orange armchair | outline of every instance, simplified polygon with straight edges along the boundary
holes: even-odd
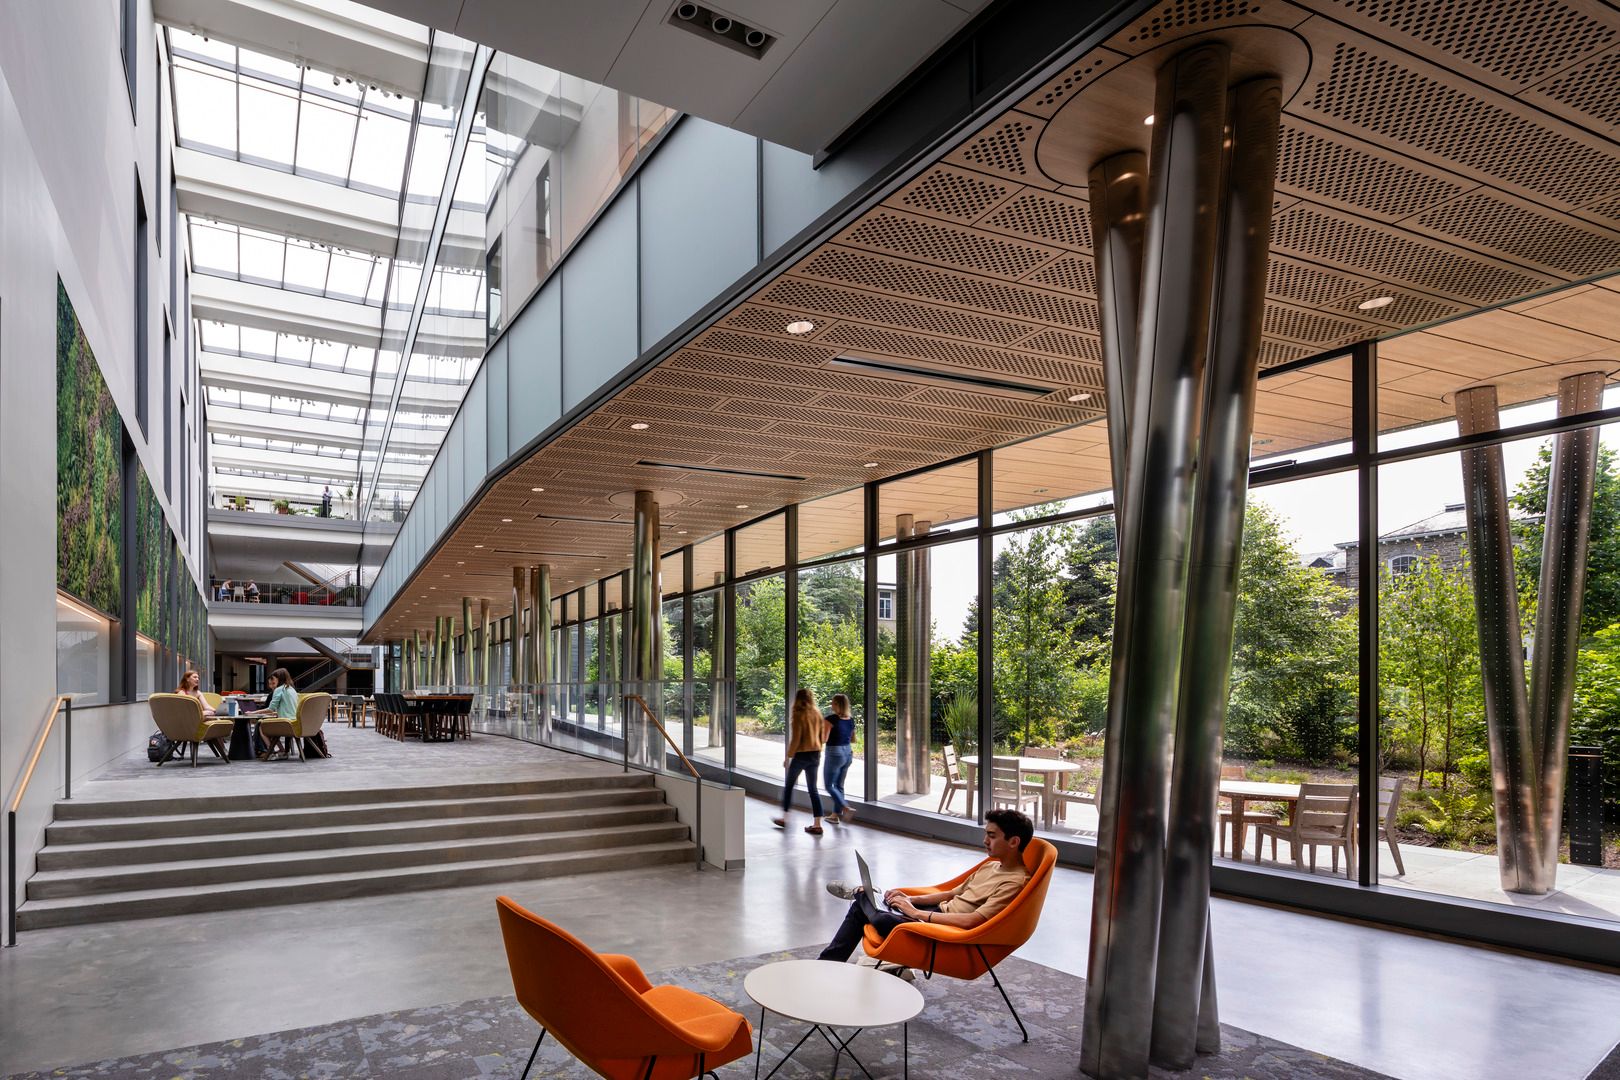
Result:
[[[707,997],[673,985],[653,986],[630,956],[597,953],[560,928],[501,895],[496,903],[517,1000],[543,1029],[520,1079],[526,1078],[547,1031],[581,1062],[608,1080],[690,1080],[752,1052],[752,1029],[745,1017]]]
[[[1030,876],[1021,892],[1006,907],[976,927],[964,929],[921,922],[902,923],[885,936],[869,925],[865,930],[863,948],[874,959],[923,971],[925,979],[938,974],[971,981],[988,972],[1019,1027],[1024,1042],[1028,1042],[1028,1033],[994,971],[994,966],[1024,944],[1033,934],[1040,916],[1056,858],[1056,848],[1044,839],[1032,838],[1023,855]],[[911,896],[955,889],[989,859],[951,880],[936,886],[902,889]]]

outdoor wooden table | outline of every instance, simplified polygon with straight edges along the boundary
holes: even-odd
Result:
[[[1247,801],[1287,803],[1292,816],[1294,805],[1300,797],[1300,788],[1298,784],[1275,783],[1240,780],[1221,780],[1218,795],[1230,801],[1233,818],[1233,831],[1234,835],[1232,858],[1236,861],[1242,861],[1246,836],[1246,826],[1244,811]],[[1257,847],[1256,862],[1261,858]]]
[[[1055,793],[1058,780],[1062,775],[1082,771],[1081,763],[1058,759],[1038,758],[1019,756],[1017,760],[1020,774],[1037,774],[1041,776],[1040,814],[1042,827],[1049,830],[1054,826],[1056,805]],[[977,791],[976,774],[979,759],[977,755],[966,755],[958,759],[965,772],[967,807],[966,814],[970,819],[974,817],[975,796]],[[1004,755],[993,755],[1000,759]]]

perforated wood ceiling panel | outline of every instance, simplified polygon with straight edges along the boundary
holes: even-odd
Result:
[[[1590,356],[1620,356],[1620,278],[1518,303],[1524,297],[1620,270],[1620,10],[1599,0],[1309,0],[1169,0],[1070,62],[793,263],[677,351],[499,481],[406,587],[371,635],[380,640],[458,613],[460,595],[486,596],[505,615],[513,564],[550,563],[560,592],[625,568],[631,531],[623,494],[642,486],[664,493],[662,549],[669,551],[773,510],[987,447],[1008,447],[997,508],[1107,488],[1108,468],[1091,229],[1085,173],[1049,176],[1046,137],[1078,114],[1094,136],[1146,147],[1152,100],[1118,97],[1133,65],[1156,65],[1198,34],[1284,33],[1299,45],[1281,130],[1261,365],[1272,368],[1370,337],[1389,338],[1380,347],[1380,424],[1392,429],[1448,416],[1446,395],[1465,383]],[[1348,364],[1331,363],[1262,380],[1255,440],[1267,455],[1343,439],[1348,429]],[[827,365],[843,354],[1023,386],[1026,394]],[[837,551],[850,537],[836,507],[858,505],[858,492],[826,505],[811,542]],[[1502,312],[1404,333],[1500,303]]]

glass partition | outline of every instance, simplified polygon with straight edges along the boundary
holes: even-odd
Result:
[[[857,560],[817,566],[799,572],[797,626],[799,685],[813,691],[820,710],[825,714],[833,711],[833,696],[841,693],[849,699],[851,714],[856,722],[853,745],[855,758],[843,786],[849,798],[865,798],[864,771],[860,766],[865,748],[865,585],[864,562]]]
[[[786,596],[784,575],[776,574],[736,586],[736,621],[735,734],[737,767],[768,776],[781,776],[788,694],[785,686]]]

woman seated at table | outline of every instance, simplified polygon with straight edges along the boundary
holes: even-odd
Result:
[[[297,719],[298,697],[290,673],[284,667],[275,669],[268,677],[268,684],[272,692],[267,708],[249,715],[261,717],[276,717],[289,720]],[[284,737],[277,737],[275,744],[270,744],[261,737],[256,737],[256,742],[264,747],[256,754],[260,761],[269,760],[274,757],[285,758],[289,752]]]
[[[194,670],[188,670],[183,675],[174,693],[196,698],[201,706],[204,717],[216,716],[216,712],[202,696],[200,690],[200,674]],[[216,739],[211,742],[217,752],[224,756],[227,749],[224,739]]]

